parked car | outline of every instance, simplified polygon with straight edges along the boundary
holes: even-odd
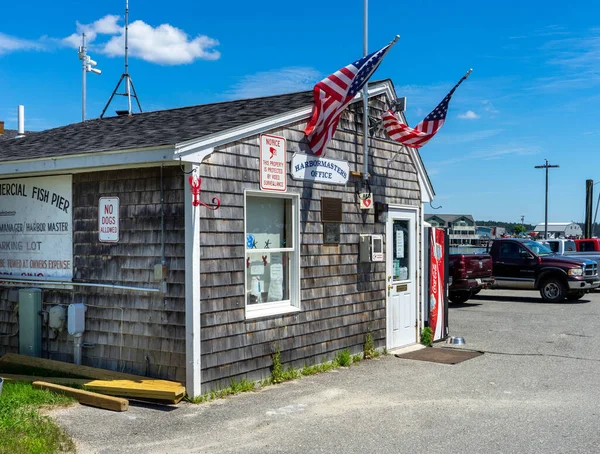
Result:
[[[451,254],[449,257],[449,299],[451,303],[464,303],[472,296],[478,293],[483,289],[489,287],[494,281],[492,274],[492,257],[488,254]]]
[[[542,298],[548,302],[561,302],[566,299],[575,300],[584,296],[586,292],[599,286],[598,267],[595,261],[556,255],[550,248],[533,240],[511,239],[495,239],[492,244],[489,252],[492,257],[494,282],[493,288],[519,289],[538,290]]]

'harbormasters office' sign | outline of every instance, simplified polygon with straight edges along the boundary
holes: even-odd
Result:
[[[5,276],[57,280],[71,280],[73,274],[72,259],[72,176],[67,176],[46,177],[0,180],[0,280]]]
[[[297,153],[293,155],[291,163],[291,175],[294,180],[309,180],[321,183],[337,184],[344,185],[347,183],[349,176],[349,167],[348,162]]]

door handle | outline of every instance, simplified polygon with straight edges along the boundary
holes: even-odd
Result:
[[[388,291],[391,291],[392,290],[394,286],[392,285],[388,285]]]

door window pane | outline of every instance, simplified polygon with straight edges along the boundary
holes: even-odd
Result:
[[[409,222],[410,221],[401,220],[393,220],[393,232],[392,236],[393,248],[393,281],[409,280],[410,272]]]

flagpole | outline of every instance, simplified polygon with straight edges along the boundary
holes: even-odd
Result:
[[[364,180],[368,182],[369,178],[368,149],[368,81],[363,88],[363,135],[364,133],[363,142],[363,156],[364,164],[363,176]],[[363,45],[363,56],[368,56],[368,0],[364,0],[364,22]]]

